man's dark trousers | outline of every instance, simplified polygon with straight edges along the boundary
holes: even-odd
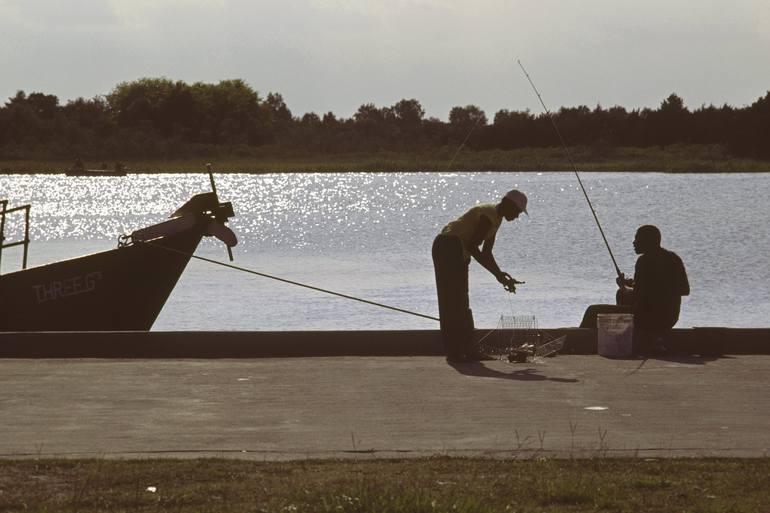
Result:
[[[471,347],[473,338],[474,328],[472,313],[469,307],[468,286],[468,270],[469,262],[465,258],[461,240],[456,236],[440,234],[435,238],[432,249],[439,307],[440,323],[443,342],[448,355],[453,356],[467,352]]]

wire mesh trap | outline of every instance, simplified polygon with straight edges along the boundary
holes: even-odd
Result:
[[[511,362],[525,362],[532,361],[537,357],[553,355],[563,348],[566,336],[555,337],[539,329],[536,317],[532,315],[501,315],[496,329],[490,335],[479,341],[478,348],[479,352],[490,357]]]

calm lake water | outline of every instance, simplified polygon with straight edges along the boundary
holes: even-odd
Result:
[[[471,304],[478,327],[495,327],[501,314],[535,314],[541,327],[576,326],[589,303],[614,301],[615,270],[573,173],[477,173],[449,173],[233,174],[216,176],[220,200],[232,201],[236,214],[230,225],[239,237],[234,263],[255,270],[414,311],[438,316],[430,244],[442,226],[477,202],[497,201],[505,191],[518,187],[530,197],[529,217],[502,224],[494,253],[501,268],[525,283],[516,295],[509,294],[474,261],[471,268]],[[684,299],[679,326],[719,326],[750,327],[770,325],[770,200],[770,174],[585,173],[581,175],[621,269],[632,275],[635,257],[631,243],[637,226],[653,223],[661,228],[664,246],[679,253],[687,267],[693,295]],[[204,174],[142,175],[112,178],[74,178],[61,175],[0,175],[0,198],[9,198],[12,204],[32,203],[30,262],[31,266],[116,247],[118,235],[163,220],[194,193],[209,191],[208,177]],[[192,260],[154,326],[154,330],[254,330],[435,328],[438,323]],[[227,261],[226,251],[220,242],[208,238],[197,250],[200,255]],[[3,252],[2,271],[19,269],[22,250],[15,248]],[[22,235],[18,215],[5,232],[10,239]]]

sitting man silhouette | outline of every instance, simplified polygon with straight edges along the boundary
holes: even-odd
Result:
[[[652,225],[644,225],[637,230],[633,244],[636,253],[640,255],[636,262],[634,278],[628,279],[622,274],[616,279],[619,289],[616,298],[618,305],[591,305],[586,309],[580,328],[596,328],[598,313],[633,313],[635,334],[641,350],[664,350],[659,338],[674,326],[680,317],[681,297],[689,295],[690,291],[689,283],[683,262],[677,254],[661,247],[661,234],[658,228]]]

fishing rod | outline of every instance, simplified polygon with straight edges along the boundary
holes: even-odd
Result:
[[[446,168],[447,171],[451,171],[451,167],[456,158],[469,139],[474,130],[476,129],[480,122],[483,116],[478,115],[474,124],[469,131],[461,143],[457,148],[448,164]]]
[[[595,220],[597,226],[608,251],[616,271],[619,278],[622,278],[623,274],[620,269],[613,254],[597,215],[584,187],[576,165],[557,125],[550,111],[545,104],[541,95],[532,80],[530,76],[519,59],[517,59],[517,63],[522,70],[528,81],[534,91],[554,129],[557,134],[563,149],[573,169],[575,175]]]

